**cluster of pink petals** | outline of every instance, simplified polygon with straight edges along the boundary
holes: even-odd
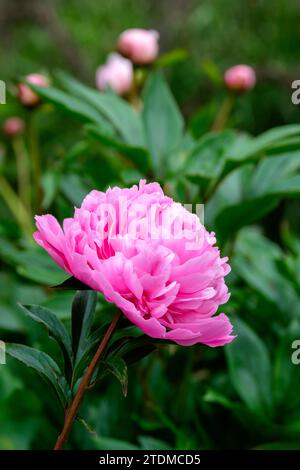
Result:
[[[27,85],[21,82],[18,86],[18,95],[21,103],[26,107],[34,107],[40,103],[40,99],[38,95]],[[45,87],[49,86],[49,81],[47,77],[41,74],[33,73],[26,76],[26,81],[33,84],[41,87]]]
[[[137,64],[148,64],[152,62],[157,58],[159,51],[159,33],[154,30],[148,30],[137,28],[133,28],[124,31],[120,36],[118,42],[118,50],[124,55]]]
[[[62,227],[52,215],[36,216],[38,230],[34,235],[35,239],[64,270],[95,290],[102,292],[107,301],[113,303],[127,316],[129,320],[151,337],[169,340],[185,346],[201,343],[211,346],[220,346],[232,341],[232,327],[225,313],[214,316],[220,304],[225,304],[230,296],[223,278],[231,271],[226,258],[221,258],[218,248],[214,246],[216,240],[213,233],[207,232],[197,216],[185,210],[182,205],[165,196],[159,184],[141,181],[139,185],[128,189],[113,188],[104,193],[94,190],[87,195],[80,208],[75,209],[74,217],[65,219]],[[171,213],[174,221],[184,210],[186,218],[184,228],[180,234],[176,233],[165,236],[164,216]],[[160,235],[154,238],[147,232],[150,212],[155,214],[155,219]],[[127,201],[127,218],[125,231],[119,202],[122,197]],[[130,234],[128,226],[138,222],[139,229],[134,237]],[[196,243],[194,249],[187,249],[188,244],[199,236],[200,231],[201,244]],[[117,216],[114,220],[106,207],[113,207]]]
[[[255,71],[251,66],[240,64],[242,65],[237,65],[230,68],[225,72],[224,79],[226,85],[228,89],[232,91],[241,92],[245,92],[251,90],[255,86],[256,80],[256,76]]]
[[[133,82],[133,67],[131,62],[127,59],[116,53],[110,54],[106,63],[98,68],[96,72],[96,85],[99,90],[104,91],[107,87],[111,87],[115,92],[121,95],[126,94],[131,89]]]

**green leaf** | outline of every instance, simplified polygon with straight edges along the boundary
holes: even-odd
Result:
[[[299,140],[300,132],[300,125],[290,125],[288,126],[284,126],[270,130],[257,137],[252,137],[244,133],[238,133],[232,141],[233,142],[228,142],[228,145],[224,152],[223,158],[224,162],[224,166],[222,170],[222,176],[224,177],[233,170],[244,164],[251,162],[255,162],[265,156],[270,155],[271,157],[275,155],[281,155],[285,152],[291,152],[300,149],[296,142]]]
[[[257,220],[270,211],[275,208],[281,198],[287,198],[296,196],[300,194],[300,175],[292,174],[300,168],[300,155],[298,151],[286,154],[266,157],[256,166],[253,164],[247,164],[233,171],[224,179],[211,199],[206,206],[206,221],[220,234],[221,238],[226,239],[235,231],[244,226]]]
[[[23,250],[17,249],[14,245],[3,238],[0,238],[0,253],[3,259],[13,266],[21,276],[41,284],[51,286],[51,285],[60,283],[65,278],[66,274],[49,256],[43,249],[37,246],[33,248],[28,248]]]
[[[58,191],[59,187],[60,175],[58,171],[52,171],[54,170],[45,172],[42,178],[42,185],[44,197],[43,198],[42,205],[43,209],[48,209],[53,202]]]
[[[267,349],[262,341],[250,327],[240,319],[233,319],[234,329],[237,337],[233,343],[225,347],[225,350],[228,363],[230,379],[240,397],[251,411],[261,416],[270,416],[272,407],[271,364]]]
[[[140,360],[147,356],[151,353],[158,347],[155,345],[160,343],[159,340],[148,337],[145,334],[137,338],[131,337],[126,336],[121,338],[113,343],[109,349],[107,356],[108,358],[115,357],[122,357],[127,364],[131,364]],[[162,341],[166,344],[165,340]]]
[[[205,179],[214,179],[220,176],[224,168],[227,149],[234,142],[235,136],[234,132],[227,130],[217,134],[207,134],[200,139],[192,149],[188,155],[185,167],[185,173],[190,180],[196,183]]]
[[[292,175],[282,179],[283,180],[277,180],[274,184],[273,188],[272,189],[272,193],[286,198],[289,197],[296,197],[300,195],[300,175],[298,174],[296,175]]]
[[[0,308],[1,312],[0,319],[0,330],[3,330],[9,332],[21,332],[25,333],[26,331],[25,325],[23,324],[21,319],[16,311],[15,306],[7,305],[3,302],[4,303],[0,302]]]
[[[278,198],[273,195],[261,195],[253,198],[250,189],[253,172],[253,166],[248,164],[241,167],[229,174],[223,181],[205,207],[205,217],[207,225],[214,229],[218,234],[219,239],[223,241],[240,228],[255,221],[261,217],[276,206]]]
[[[53,286],[53,289],[64,290],[92,290],[91,288],[73,276],[68,278],[60,284]]]
[[[156,72],[149,76],[143,94],[143,117],[146,133],[146,138],[148,147],[153,160],[154,169],[159,172],[163,169],[164,161],[166,155],[178,146],[183,136],[184,122],[177,105],[166,83],[160,74]]]
[[[52,104],[63,111],[66,112],[73,117],[80,120],[84,122],[96,122],[100,125],[103,125],[103,119],[100,113],[91,106],[84,101],[77,98],[65,92],[53,87],[40,87],[27,83],[43,100]]]
[[[6,353],[39,373],[39,375],[45,379],[47,383],[51,384],[56,393],[63,408],[65,408],[68,401],[70,392],[65,379],[62,375],[59,367],[53,359],[47,354],[30,347],[18,344],[10,343],[6,345]]]
[[[65,173],[62,177],[60,183],[60,187],[61,191],[66,198],[73,204],[77,207],[80,207],[82,202],[90,188],[85,182],[82,177],[77,174],[73,173]]]
[[[157,69],[158,68],[168,67],[183,61],[187,59],[189,56],[189,52],[185,49],[181,48],[177,48],[160,56],[155,62],[154,65]]]
[[[140,116],[127,102],[113,93],[103,93],[89,87],[81,83],[64,73],[59,73],[59,78],[69,92],[73,93],[80,99],[92,106],[96,111],[101,113],[117,131],[127,144],[137,147],[144,147],[144,133]]]
[[[100,343],[100,339],[103,334],[103,327],[96,330],[95,334],[90,335],[88,339],[87,345],[81,356],[78,359],[75,365],[73,372],[73,382],[76,383],[81,376],[86,367],[87,367],[95,354],[96,350]]]
[[[137,170],[132,168],[133,169],[129,168],[128,169],[124,169],[121,173],[121,177],[124,183],[130,185],[139,183],[140,179],[142,179],[144,175]]]
[[[92,324],[97,302],[97,293],[94,291],[80,291],[75,295],[72,307],[72,345],[73,353],[77,363],[86,349],[89,343],[88,339],[90,331]]]
[[[253,175],[250,188],[251,195],[257,195],[276,194],[280,195],[288,192],[296,187],[299,191],[299,175],[294,175],[292,174],[300,168],[300,155],[299,151],[288,153],[264,158],[257,166]],[[287,183],[291,177],[291,189]],[[295,182],[292,184],[293,178]]]
[[[232,267],[235,273],[239,275],[246,283],[262,295],[265,299],[274,304],[274,308],[281,310],[286,318],[291,315],[300,313],[298,308],[299,302],[298,297],[291,284],[280,272],[277,267],[278,261],[282,259],[283,254],[278,245],[264,237],[256,228],[250,227],[242,230],[237,237],[235,246],[234,255],[231,261]]]
[[[126,398],[127,394],[128,388],[128,374],[126,362],[120,357],[113,357],[105,361],[105,366],[117,379],[121,384],[122,388],[123,394]]]
[[[51,337],[53,337],[57,342],[62,350],[64,356],[65,362],[66,371],[70,371],[72,368],[72,348],[70,335],[63,324],[56,316],[52,311],[43,307],[35,305],[20,305],[21,307],[27,315],[35,321],[40,323],[46,327]]]
[[[231,153],[231,158],[234,160],[244,160],[252,159],[259,154],[265,153],[269,149],[277,145],[285,139],[295,136],[300,135],[300,125],[296,124],[297,125],[288,125],[274,128],[265,132],[259,136],[250,140],[245,140],[245,145],[241,146]]]
[[[202,105],[200,109],[194,114],[189,122],[189,128],[194,138],[199,138],[209,131],[211,128],[217,112],[218,110],[218,106],[216,100],[212,100],[206,104]]]
[[[278,270],[291,285],[297,294],[300,296],[300,258],[292,255],[286,255],[280,259],[276,260],[276,263]]]
[[[290,417],[298,411],[300,403],[299,389],[300,385],[300,369],[299,365],[293,363],[292,357],[296,349],[292,347],[295,340],[298,341],[300,338],[300,320],[296,317],[288,326],[284,331],[284,333],[277,343],[276,347],[274,365],[273,387],[276,404],[282,411],[285,418],[286,425],[290,426]]]
[[[202,69],[203,71],[212,82],[215,86],[222,86],[224,82],[223,74],[219,67],[216,64],[216,63],[209,59],[206,59],[201,62]]]
[[[238,402],[234,402],[227,397],[215,390],[211,389],[209,389],[205,394],[203,398],[204,401],[208,403],[215,403],[220,405],[224,407],[225,408],[232,410],[240,410],[243,405],[242,404]]]
[[[149,154],[145,148],[139,147],[135,147],[124,143],[116,138],[111,138],[102,133],[100,128],[94,125],[89,125],[85,127],[87,128],[88,133],[105,145],[116,150],[122,154],[129,157],[130,159],[139,170],[146,172],[149,168],[150,162],[150,158]]]

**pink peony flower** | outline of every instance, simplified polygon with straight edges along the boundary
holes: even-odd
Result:
[[[8,137],[15,137],[22,134],[24,131],[25,126],[24,121],[20,118],[16,116],[9,118],[5,120],[3,128],[4,134]]]
[[[33,107],[37,106],[40,102],[40,97],[32,90],[31,90],[29,86],[21,82],[18,86],[18,94],[20,102],[26,107]],[[36,73],[32,74],[29,74],[26,78],[27,81],[33,84],[41,87],[45,87],[49,86],[49,82],[48,78],[43,75]]]
[[[214,316],[219,306],[227,302],[230,295],[223,278],[231,271],[226,258],[221,258],[219,250],[215,245],[215,235],[207,231],[196,215],[188,212],[182,205],[165,196],[158,182],[147,184],[142,180],[139,185],[129,189],[109,188],[105,193],[94,190],[87,195],[79,209],[75,208],[74,218],[64,219],[63,229],[52,215],[35,216],[38,230],[34,235],[35,241],[46,250],[55,261],[66,271],[95,290],[102,292],[107,301],[113,303],[127,316],[129,320],[151,337],[171,340],[181,345],[192,345],[196,343],[203,343],[210,346],[220,346],[232,341],[232,325],[225,314]]]
[[[118,50],[127,57],[135,63],[140,64],[148,64],[152,62],[157,58],[159,51],[159,33],[153,30],[149,30],[134,28],[136,29],[129,29],[123,32],[120,36],[118,42]]]
[[[129,60],[124,58],[120,54],[114,53],[109,55],[108,59],[106,64],[99,67],[96,72],[96,85],[99,90],[103,91],[109,86],[119,94],[121,95],[127,93],[130,89],[133,83],[133,68],[132,64]]]
[[[251,90],[255,85],[256,81],[256,77],[255,70],[251,67],[247,65],[237,65],[230,68],[225,72],[224,76],[224,80],[226,85],[229,90],[239,92],[243,92]]]

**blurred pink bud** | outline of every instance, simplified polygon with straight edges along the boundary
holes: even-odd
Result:
[[[136,29],[129,29],[123,32],[120,36],[118,42],[118,50],[127,57],[135,63],[140,64],[148,64],[152,62],[157,58],[159,51],[159,33],[154,30],[150,30],[140,29],[134,28]]]
[[[3,129],[4,133],[7,137],[14,137],[19,135],[23,133],[25,126],[24,122],[21,118],[17,117],[14,116],[7,119],[4,123]]]
[[[116,53],[110,54],[106,63],[98,68],[96,72],[96,85],[99,90],[103,91],[109,86],[117,93],[121,95],[127,93],[130,89],[133,83],[133,68],[132,64],[129,60],[124,58],[120,55]]]
[[[225,72],[224,79],[226,85],[229,90],[239,92],[245,92],[251,90],[255,85],[256,81],[256,77],[255,70],[251,67],[247,65],[237,65],[230,68]]]
[[[34,91],[29,88],[29,86],[23,83],[18,83],[18,94],[20,102],[26,107],[34,107],[40,103],[40,98]],[[30,74],[25,77],[26,81],[38,86],[45,87],[49,86],[49,82],[48,78],[43,75],[35,73],[36,74]]]

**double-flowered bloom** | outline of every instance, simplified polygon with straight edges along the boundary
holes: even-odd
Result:
[[[150,337],[170,340],[182,345],[192,345],[196,343],[203,343],[210,346],[220,346],[233,340],[231,323],[224,313],[214,316],[219,306],[227,302],[229,295],[224,277],[231,271],[226,258],[221,258],[219,250],[215,245],[215,235],[207,231],[196,215],[188,211],[165,194],[158,183],[147,184],[142,180],[139,185],[128,189],[112,188],[105,192],[91,191],[84,200],[80,208],[75,209],[74,217],[65,219],[62,227],[52,215],[36,216],[38,230],[34,236],[36,240],[64,270],[93,289],[102,292],[107,301],[114,303],[127,317]]]

